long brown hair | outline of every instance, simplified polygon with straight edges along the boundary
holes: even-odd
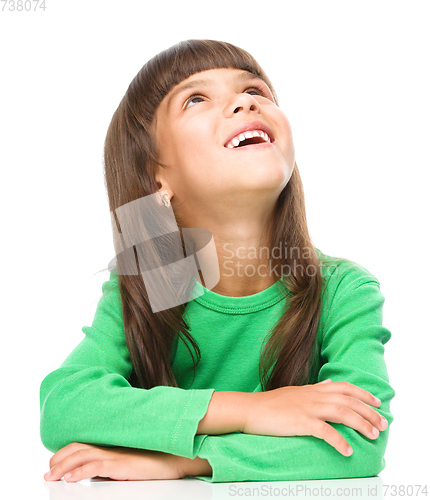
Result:
[[[194,73],[217,68],[234,68],[248,71],[263,79],[271,89],[276,105],[278,100],[270,80],[255,59],[245,50],[221,41],[192,39],[181,42],[161,52],[148,61],[133,79],[113,116],[108,129],[104,146],[105,179],[111,213],[129,203],[155,193],[163,187],[156,180],[157,167],[167,167],[160,162],[152,126],[157,106],[173,87]],[[303,187],[296,163],[290,180],[281,193],[274,209],[272,225],[267,231],[270,251],[282,241],[297,252],[283,251],[277,261],[279,269],[289,269],[287,277],[279,276],[289,297],[284,313],[268,334],[265,347],[261,349],[259,371],[262,390],[269,390],[285,386],[310,383],[317,365],[317,338],[323,282],[319,259],[311,241],[307,226]],[[184,316],[186,303],[157,312],[152,311],[147,291],[141,273],[125,274],[117,267],[122,307],[124,331],[133,369],[130,384],[147,389],[162,385],[178,386],[171,365],[171,349],[176,335],[183,341],[193,359],[194,371],[201,357],[199,347],[189,332],[189,326]],[[160,249],[174,247],[179,240],[184,250],[184,242],[173,229],[170,233],[158,239],[157,244],[152,240],[146,241],[146,255],[160,255],[147,264],[149,270],[166,264]],[[112,221],[115,249],[119,249],[120,227],[114,214]],[[128,251],[130,266],[136,265],[135,248]],[[159,294],[172,292],[172,285],[167,279]],[[175,213],[179,229],[183,227],[179,218]],[[196,362],[188,343],[194,348]],[[191,283],[183,283],[185,289]],[[155,246],[157,251],[149,252]]]

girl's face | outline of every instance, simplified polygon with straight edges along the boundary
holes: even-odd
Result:
[[[168,165],[168,169],[159,169],[157,179],[169,190],[172,201],[191,210],[221,207],[246,207],[249,203],[274,202],[290,179],[295,161],[292,133],[287,117],[275,103],[268,86],[261,79],[239,69],[223,68],[209,70],[194,74],[174,87],[164,98],[157,109],[154,124],[154,130],[162,161]],[[240,132],[241,126],[251,125],[251,130],[266,130],[272,142],[231,148],[227,147],[228,142]],[[261,137],[252,141],[262,141]]]

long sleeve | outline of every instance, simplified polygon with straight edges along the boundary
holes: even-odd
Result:
[[[378,280],[371,275],[353,269],[334,281],[329,298],[330,304],[321,320],[320,359],[319,381],[331,378],[334,382],[347,381],[371,392],[381,400],[381,406],[376,410],[388,420],[388,427],[374,440],[343,424],[329,422],[348,442],[353,449],[353,454],[347,458],[322,439],[311,436],[274,437],[237,433],[205,437],[196,455],[208,460],[212,468],[212,477],[198,476],[193,477],[210,482],[271,481],[327,479],[369,477],[379,474],[385,467],[384,457],[393,416],[390,410],[390,402],[396,393],[390,385],[384,358],[384,345],[391,337],[390,331],[382,325],[382,307],[385,299],[380,290]]]
[[[161,451],[194,459],[197,450],[205,436],[196,434],[199,421],[205,416],[214,389],[187,390],[175,387],[159,386],[148,390],[132,387],[128,381],[132,368],[124,333],[118,279],[116,273],[111,273],[110,280],[102,284],[103,295],[98,303],[92,326],[82,327],[85,337],[58,369],[47,375],[40,385],[40,431],[42,444],[53,453],[71,442],[81,442],[109,446],[121,446]]]

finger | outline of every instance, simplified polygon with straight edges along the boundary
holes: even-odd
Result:
[[[355,412],[360,415],[372,426],[382,431],[388,427],[388,423],[384,417],[383,417],[375,410],[370,406],[358,399],[349,396],[339,395],[339,403],[349,407]],[[371,431],[370,427],[368,430]]]
[[[139,470],[137,474],[130,465],[123,461],[114,459],[104,459],[91,462],[75,469],[64,476],[64,480],[67,482],[76,482],[85,479],[96,477],[101,477],[110,478],[116,480],[145,480],[154,477],[151,473],[150,468],[146,477],[145,471]]]
[[[333,382],[324,387],[323,389],[331,392],[335,392],[339,394],[343,394],[348,396],[352,396],[372,406],[377,407],[381,404],[381,401],[368,391],[363,389],[360,387],[345,381],[343,382]]]
[[[332,446],[338,451],[345,456],[350,456],[352,453],[352,449],[346,439],[329,424],[327,422],[317,419],[312,419],[308,424],[311,430],[310,433],[314,436],[319,438],[325,441]]]
[[[60,479],[67,473],[81,466],[94,461],[99,460],[106,456],[103,450],[93,447],[89,447],[80,449],[65,458],[50,470],[50,475],[48,472],[45,476],[45,479],[51,481],[55,481]]]
[[[358,431],[370,439],[376,439],[379,435],[379,431],[367,419],[346,405],[329,402],[322,404],[319,414],[320,420],[343,424]]]
[[[88,444],[82,443],[74,442],[69,444],[62,448],[51,457],[49,464],[50,469],[57,465],[68,456],[76,452],[81,449],[90,448],[94,446]]]
[[[85,479],[96,477],[110,477],[111,471],[111,466],[112,460],[97,460],[88,463],[76,468],[65,474],[64,479],[67,482],[76,482]]]

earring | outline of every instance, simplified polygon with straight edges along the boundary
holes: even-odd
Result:
[[[166,194],[165,193],[162,197],[163,201],[164,204],[167,208],[171,206],[170,200],[168,195]]]

